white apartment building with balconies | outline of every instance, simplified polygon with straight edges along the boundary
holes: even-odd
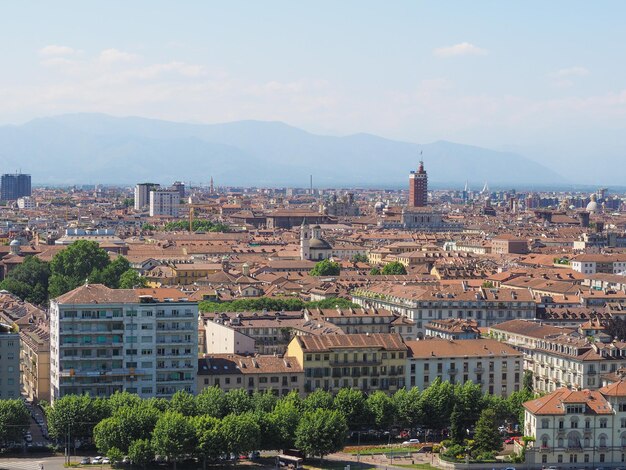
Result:
[[[103,285],[90,285],[86,284],[51,301],[50,310],[50,373],[52,401],[68,394],[84,394],[105,397],[117,391],[125,391],[145,397],[170,397],[179,390],[196,393],[198,328],[198,306],[196,302],[190,302],[183,293],[175,289],[111,289]]]

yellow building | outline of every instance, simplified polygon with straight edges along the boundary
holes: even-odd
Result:
[[[405,370],[407,354],[407,348],[399,334],[345,334],[347,335],[295,336],[287,347],[287,355],[295,358],[304,370],[304,390],[306,394],[320,388],[334,393],[345,387],[354,387],[368,393],[380,390],[390,394],[405,386]]]
[[[26,328],[20,330],[21,379],[23,393],[27,396],[29,400],[40,400],[50,401],[50,351],[49,332],[48,328],[42,325],[34,329]]]

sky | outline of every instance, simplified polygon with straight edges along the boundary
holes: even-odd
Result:
[[[5,2],[0,19],[0,124],[19,124],[35,118],[73,112],[102,112],[117,116],[131,115],[189,122],[214,123],[246,119],[279,120],[315,133],[342,135],[362,132],[418,143],[442,140],[515,151],[542,162],[572,179],[616,183],[626,181],[626,60],[626,1],[470,1],[243,1],[59,1]]]

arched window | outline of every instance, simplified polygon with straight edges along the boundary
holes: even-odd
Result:
[[[573,431],[569,433],[568,434],[568,448],[577,448],[581,447],[580,438],[580,434],[577,432]]]
[[[559,438],[557,442],[557,446],[560,448],[563,447],[563,439],[561,438]]]
[[[603,448],[606,447],[607,438],[605,434],[601,434],[599,437],[598,443],[599,447]]]
[[[547,448],[549,444],[549,438],[547,435],[543,435],[541,438],[541,447],[543,448]]]
[[[621,434],[621,445],[622,447],[626,447],[626,432],[625,432]]]

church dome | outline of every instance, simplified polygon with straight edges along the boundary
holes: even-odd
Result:
[[[312,249],[332,249],[332,247],[324,240],[317,238],[313,238],[310,240],[309,247]]]
[[[19,240],[15,239],[10,242],[10,246],[21,246],[21,242],[20,244]]]

